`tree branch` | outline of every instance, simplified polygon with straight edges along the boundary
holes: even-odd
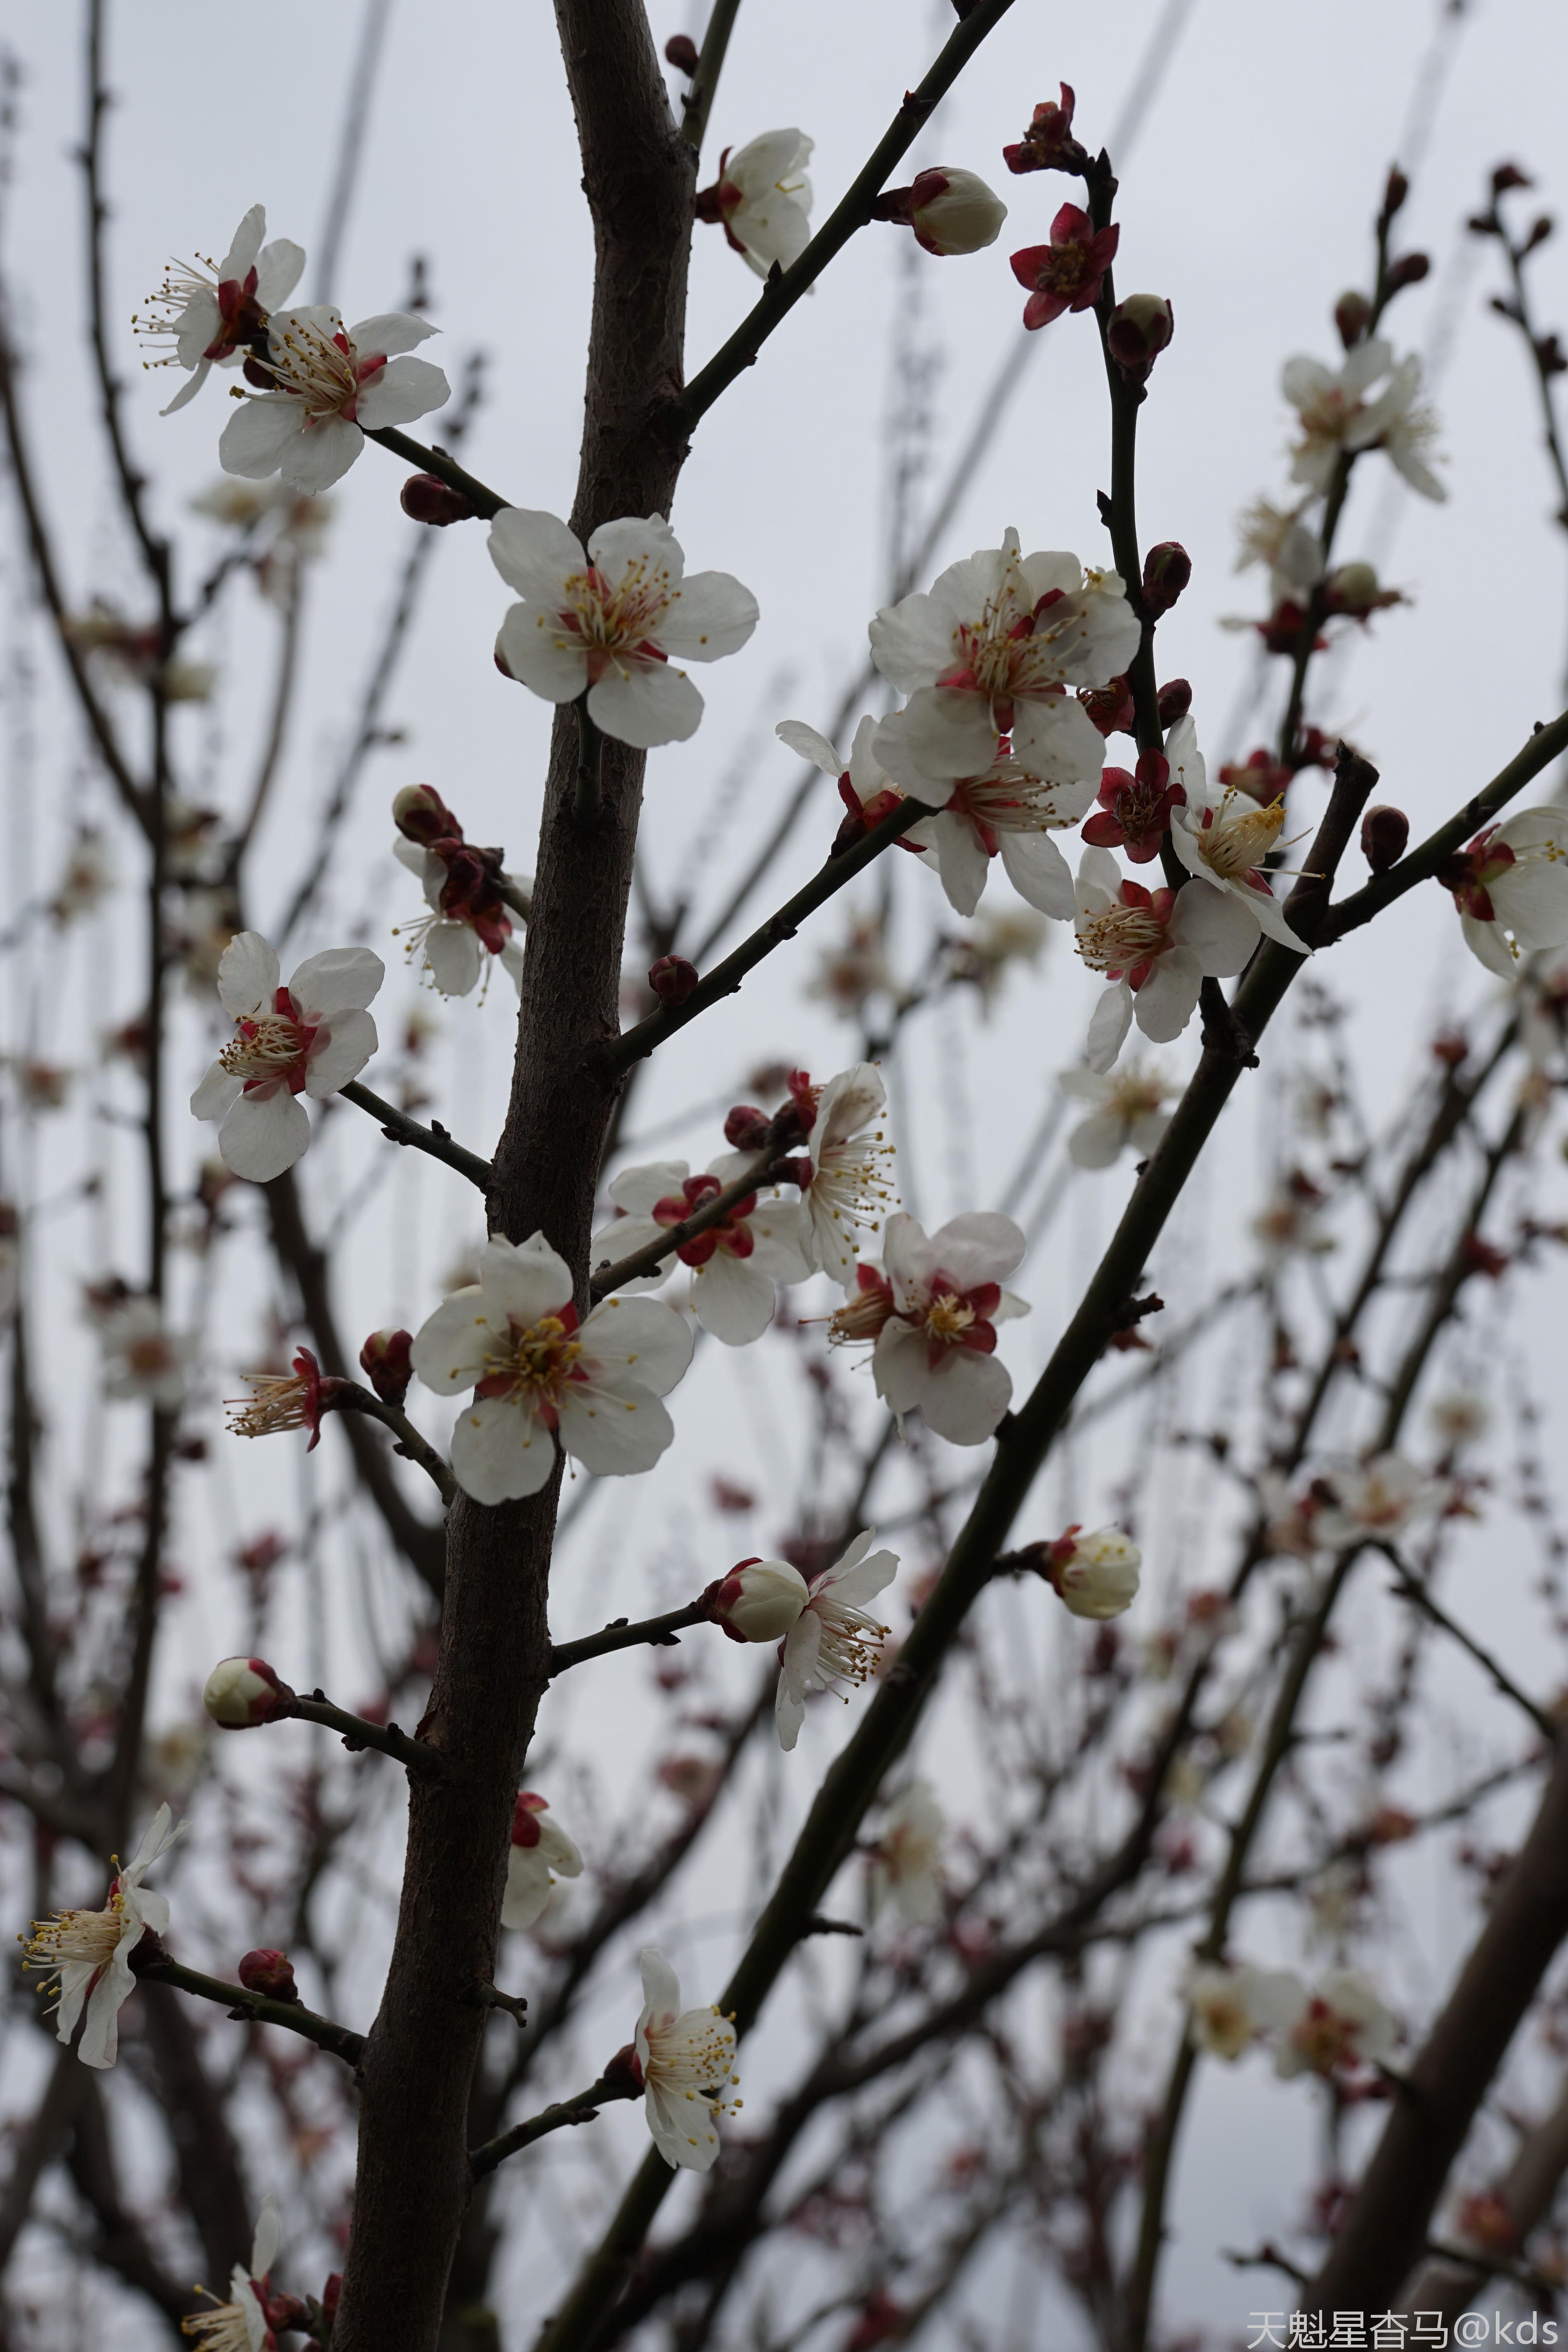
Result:
[[[584,1662],[630,1647],[669,1644],[681,1630],[711,1620],[705,1600],[700,1599],[667,1614],[633,1623],[624,1620],[608,1625],[598,1633],[552,1647],[549,1668],[552,1677]]]
[[[474,2179],[493,2171],[503,2160],[557,2129],[595,2120],[599,2107],[609,2102],[638,2097],[637,2090],[624,2074],[614,2079],[602,2078],[584,2091],[554,2105],[476,2148],[469,2158],[469,2171]]]
[[[482,1192],[488,1191],[493,1177],[491,1164],[460,1146],[436,1122],[428,1129],[355,1081],[339,1089],[341,1097],[376,1119],[389,1139],[402,1146],[416,1148],[440,1160],[459,1173]]]
[[[131,1960],[134,1973],[143,1981],[167,1985],[225,2007],[237,2021],[282,2026],[357,2069],[365,2046],[365,2037],[310,2011],[301,2004],[287,2003],[190,1969],[160,1951],[144,1958],[145,1942]]]

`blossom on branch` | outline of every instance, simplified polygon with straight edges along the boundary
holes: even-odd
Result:
[[[214,2304],[213,2310],[195,2313],[182,2321],[182,2332],[192,2338],[199,2352],[269,2352],[278,2341],[269,2326],[268,2312],[271,2300],[269,2273],[278,2252],[280,2232],[275,2203],[269,2195],[260,2208],[252,2245],[249,2272],[236,2263],[231,2274],[230,2301]],[[199,2294],[209,2294],[208,2289],[197,2288]]]
[[[1170,761],[1163,753],[1151,750],[1140,754],[1134,773],[1114,766],[1103,770],[1098,794],[1100,804],[1083,826],[1082,838],[1092,845],[1123,849],[1132,862],[1146,863],[1157,856],[1171,828],[1173,811],[1185,803],[1185,788],[1179,776],[1173,782]]]
[[[348,471],[363,449],[365,432],[404,425],[446,404],[451,390],[444,373],[430,362],[405,355],[437,330],[409,313],[375,314],[345,331],[340,311],[330,306],[310,306],[273,316],[268,333],[265,358],[254,363],[272,389],[246,394],[220,437],[218,456],[225,471],[251,480],[279,473],[291,489],[312,494],[328,488]]]
[[[1184,1030],[1196,1007],[1202,978],[1232,976],[1243,969],[1260,936],[1256,918],[1228,895],[1203,881],[1190,881],[1178,891],[1147,889],[1124,878],[1110,852],[1090,846],[1080,860],[1077,887],[1076,948],[1084,962],[1111,982],[1091,1019],[1086,1045],[1089,1070],[1104,1074],[1113,1064],[1135,1016],[1142,1033],[1154,1043],[1167,1043]]]
[[[928,1236],[915,1219],[900,1212],[888,1220],[883,1258],[890,1308],[876,1337],[872,1362],[877,1391],[900,1423],[908,1412],[919,1409],[928,1428],[955,1444],[978,1444],[991,1437],[1011,1401],[1012,1377],[994,1358],[996,1322],[1028,1313],[1028,1306],[1001,1286],[1025,1255],[1026,1238],[1013,1221],[994,1212],[962,1214]]]
[[[737,651],[750,639],[759,616],[755,598],[731,574],[714,572],[685,575],[683,551],[663,517],[628,518],[605,524],[593,534],[586,551],[563,522],[543,511],[505,509],[493,522],[488,544],[495,568],[523,601],[509,608],[496,641],[497,659],[504,673],[549,702],[573,702],[586,694],[586,715],[604,735],[645,749],[691,737],[702,718],[702,697],[671,656],[707,663]]]
[[[443,996],[469,995],[495,958],[521,991],[523,956],[500,886],[517,879],[501,872],[500,853],[466,844],[460,824],[452,817],[449,831],[432,840],[401,837],[392,845],[395,857],[419,878],[429,912],[426,917],[396,928],[407,952]]]
[[[1003,736],[1028,773],[1056,781],[1100,780],[1104,739],[1068,686],[1101,687],[1125,671],[1140,643],[1141,630],[1118,574],[1086,572],[1071,553],[1039,552],[1022,557],[1017,532],[1009,529],[1000,549],[980,551],[945,569],[929,593],[916,593],[878,614],[868,631],[877,668],[910,698],[898,730],[909,760],[921,775],[935,781],[983,776],[998,758]]]
[[[775,1701],[775,1719],[783,1748],[794,1750],[804,1718],[805,1696],[812,1690],[835,1690],[847,1702],[848,1689],[868,1680],[877,1664],[888,1629],[867,1614],[863,1605],[894,1580],[899,1556],[886,1550],[871,1551],[875,1530],[866,1530],[854,1540],[837,1562],[811,1580],[807,1598],[781,1648],[781,1669]]]
[[[220,1121],[218,1152],[233,1172],[258,1183],[268,1181],[294,1164],[310,1146],[310,1127],[298,1095],[321,1099],[351,1082],[377,1050],[376,1025],[366,1009],[385,976],[383,962],[371,950],[354,947],[323,951],[302,961],[284,988],[276,950],[256,931],[243,931],[231,940],[217,966],[219,1001],[235,1020],[237,1034],[214,1062],[189,1101],[196,1118]]]
[[[501,1924],[504,1928],[521,1930],[531,1927],[542,1916],[551,1897],[556,1877],[577,1878],[584,1869],[583,1856],[574,1842],[549,1815],[548,1801],[532,1791],[521,1791],[516,1799],[509,1848],[507,1877],[502,1899]]]
[[[570,1268],[538,1232],[521,1245],[493,1236],[480,1254],[479,1284],[457,1291],[427,1319],[413,1340],[412,1360],[416,1376],[438,1395],[474,1390],[473,1401],[458,1416],[450,1448],[453,1474],[467,1494],[489,1506],[533,1494],[546,1483],[555,1465],[557,1444],[594,1476],[622,1475],[648,1470],[672,1441],[675,1430],[661,1398],[677,1385],[691,1360],[692,1336],[678,1313],[657,1300],[606,1298],[579,1326]]]
[[[301,1346],[293,1359],[289,1374],[260,1372],[240,1374],[254,1391],[251,1400],[226,1400],[231,1416],[227,1426],[232,1433],[249,1438],[288,1432],[302,1427],[310,1432],[306,1453],[314,1450],[320,1439],[321,1415],[333,1405],[344,1383],[340,1378],[323,1375],[313,1351]]]
[[[1366,1977],[1355,1969],[1340,1968],[1328,1971],[1306,1999],[1297,2017],[1289,2025],[1275,2054],[1276,2074],[1286,2080],[1307,2071],[1328,2076],[1351,2064],[1376,2064],[1390,2054],[1398,2038],[1396,2021]]]
[[[1075,1615],[1102,1621],[1123,1613],[1131,1605],[1139,1589],[1142,1555],[1138,1546],[1114,1526],[1085,1534],[1075,1525],[1049,1547],[1048,1579],[1066,1607]]]
[[[910,186],[885,191],[873,206],[872,217],[910,226],[921,247],[936,257],[973,254],[994,244],[1007,215],[1007,207],[978,174],[953,166],[923,170]]]
[[[1211,788],[1192,719],[1186,717],[1170,731],[1165,755],[1184,798],[1170,810],[1172,847],[1191,874],[1234,897],[1247,910],[1264,935],[1300,955],[1310,953],[1308,944],[1295,933],[1273,891],[1261,861],[1274,846],[1286,818],[1282,796],[1261,809],[1251,794],[1227,783]]]
[[[1396,1452],[1384,1452],[1357,1467],[1333,1471],[1319,1483],[1325,1502],[1312,1520],[1314,1541],[1322,1548],[1339,1550],[1370,1539],[1396,1538],[1415,1521],[1445,1510],[1454,1491],[1448,1480],[1430,1477]]]
[[[941,812],[914,824],[903,837],[940,876],[948,901],[962,917],[972,916],[984,891],[993,858],[998,857],[1014,887],[1029,904],[1056,919],[1070,920],[1075,901],[1072,871],[1049,835],[1077,825],[1094,797],[1093,777],[1058,773],[1059,760],[1031,762],[1014,757],[1003,738],[1000,756],[984,772],[939,784],[925,780],[906,742],[906,712],[884,719],[875,738],[875,752],[894,777],[921,799],[942,796]],[[1075,771],[1081,761],[1082,744],[1068,749],[1065,764]]]
[[[871,1862],[868,1895],[873,1917],[889,1900],[904,1924],[914,1927],[936,1925],[943,1914],[941,1856],[946,1831],[946,1818],[929,1781],[918,1777],[888,1806]]]
[[[700,2172],[710,2170],[720,2150],[715,2119],[735,2111],[728,2094],[739,2078],[731,2072],[737,2049],[734,2021],[722,2018],[715,2006],[681,2011],[679,1978],[664,1956],[650,1948],[638,1957],[644,2000],[633,2046],[645,2092],[645,2114],[656,2147],[671,2167]]]
[[[1021,249],[1010,257],[1015,277],[1030,293],[1022,318],[1026,330],[1037,330],[1068,311],[1079,312],[1092,307],[1100,299],[1104,276],[1113,261],[1119,246],[1120,227],[1114,224],[1097,231],[1088,213],[1070,203],[1062,205],[1052,223],[1050,244]]]
[[[203,1693],[203,1706],[210,1719],[224,1728],[256,1728],[275,1717],[293,1701],[296,1693],[280,1680],[268,1662],[258,1657],[235,1656],[220,1660],[207,1677]]]
[[[883,1170],[893,1150],[879,1123],[886,1108],[886,1091],[875,1066],[862,1062],[816,1089],[805,1073],[792,1073],[790,1089],[799,1109],[807,1158],[794,1164],[801,1190],[800,1245],[808,1265],[827,1274],[847,1288],[852,1284],[861,1230],[878,1231],[882,1213],[895,1196]]]
[[[1467,945],[1488,970],[1505,979],[1514,980],[1521,954],[1558,948],[1568,942],[1568,812],[1555,807],[1524,810],[1480,833],[1465,849],[1446,859],[1436,878],[1452,892]]]
[[[166,1897],[142,1885],[146,1873],[165,1852],[175,1835],[169,1805],[161,1804],[128,1865],[121,1869],[117,1862],[105,1908],[67,1910],[34,1926],[22,1965],[50,1971],[38,1990],[58,1995],[54,2010],[58,2041],[68,2044],[85,2009],[85,2022],[77,2053],[82,2063],[98,2070],[113,2066],[117,2054],[118,2012],[135,1986],[130,1958],[146,1932],[160,1934],[168,1927],[170,1913]]]
[[[1306,2007],[1307,1994],[1300,1979],[1290,1971],[1268,1970],[1248,1965],[1208,1964],[1193,1968],[1184,1987],[1191,2039],[1200,2050],[1232,2063],[1265,2034],[1292,2027]]]
[[[1352,348],[1337,373],[1309,356],[1298,356],[1287,362],[1280,379],[1284,396],[1298,411],[1303,436],[1293,451],[1292,478],[1326,494],[1341,456],[1382,447],[1411,487],[1428,499],[1442,501],[1447,493],[1426,462],[1426,453],[1438,427],[1429,409],[1418,401],[1423,362],[1415,353],[1395,363],[1391,343],[1378,337]]]
[[[1076,1067],[1061,1072],[1058,1083],[1061,1093],[1088,1104],[1089,1112],[1068,1136],[1068,1150],[1076,1166],[1095,1171],[1111,1165],[1129,1146],[1142,1159],[1155,1151],[1171,1119],[1163,1106],[1173,1089],[1156,1070],[1134,1060],[1115,1075]]]
[[[728,1346],[744,1346],[761,1337],[774,1318],[774,1284],[805,1281],[814,1270],[801,1249],[799,1208],[773,1194],[764,1201],[755,1192],[742,1196],[720,1221],[679,1246],[662,1265],[622,1286],[626,1294],[663,1282],[680,1263],[692,1272],[692,1309],[703,1328]],[[693,1215],[752,1163],[754,1154],[740,1153],[721,1158],[707,1173],[691,1176],[685,1161],[649,1164],[623,1171],[608,1186],[611,1202],[625,1213],[594,1234],[592,1264],[616,1263],[666,1236],[669,1230]]]
[[[1071,132],[1076,100],[1072,86],[1061,82],[1059,102],[1043,101],[1036,105],[1029,124],[1018,142],[1005,145],[1002,152],[1008,170],[1016,175],[1051,168],[1079,173],[1089,160],[1087,152]]]
[[[717,181],[696,196],[696,218],[707,224],[722,226],[728,244],[743,257],[759,277],[766,278],[774,264],[788,269],[810,240],[811,184],[804,171],[815,142],[795,128],[770,131],[737,149],[723,150]]]
[[[184,267],[172,263],[160,291],[149,299],[148,311],[133,319],[133,331],[149,341],[173,341],[174,350],[143,363],[150,368],[175,365],[191,372],[191,378],[161,413],[170,415],[194,398],[215,364],[235,366],[247,351],[264,344],[271,313],[290,296],[305,266],[304,249],[284,238],[265,247],[266,209],[258,204],[246,213],[223,262]]]
[[[153,1297],[140,1297],[126,1299],[105,1315],[100,1328],[105,1371],[104,1392],[109,1399],[149,1403],[157,1411],[174,1412],[184,1403],[198,1344],[195,1335],[173,1333],[165,1327],[163,1307]]]
[[[727,1576],[712,1584],[704,1596],[712,1618],[730,1639],[744,1643],[781,1641],[790,1631],[806,1602],[808,1588],[799,1571],[787,1562],[752,1558],[738,1563]]]

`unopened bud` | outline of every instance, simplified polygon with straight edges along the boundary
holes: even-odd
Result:
[[[665,1004],[677,1007],[687,1002],[698,987],[700,978],[695,966],[686,959],[673,955],[668,955],[658,960],[647,971],[648,985]]]
[[[476,519],[477,511],[468,499],[461,492],[434,475],[423,473],[405,478],[399,499],[404,512],[417,522],[442,528],[458,521]]]
[[[328,2275],[321,2299],[321,2310],[328,2318],[335,2315],[341,2298],[342,2284],[342,2274],[335,2272]]]
[[[1379,804],[1367,810],[1362,822],[1361,846],[1368,866],[1374,874],[1388,871],[1404,855],[1409,837],[1409,819],[1404,812],[1393,806]]]
[[[727,1114],[723,1132],[731,1148],[742,1150],[759,1150],[771,1140],[773,1123],[768,1114],[755,1105],[735,1105]]]
[[[641,2096],[644,2087],[644,2070],[634,2043],[626,2043],[618,2050],[602,2071],[602,2079],[608,2087],[626,2096]]]
[[[922,171],[908,192],[908,207],[904,215],[922,249],[940,257],[969,255],[994,244],[1007,215],[1007,207],[979,175],[959,168]]]
[[[1364,294],[1354,289],[1342,294],[1335,305],[1333,318],[1343,347],[1348,351],[1362,341],[1369,328],[1373,314],[1373,305]]]
[[[705,1595],[710,1616],[735,1641],[766,1643],[782,1641],[799,1617],[808,1597],[808,1588],[799,1572],[786,1562],[752,1559],[738,1564],[726,1577],[714,1582]]]
[[[1193,564],[1185,550],[1177,542],[1163,542],[1151,549],[1145,560],[1142,582],[1142,597],[1150,619],[1158,618],[1172,608],[1191,581]]]
[[[402,787],[394,796],[391,809],[395,825],[405,837],[424,845],[441,838],[462,839],[462,829],[433,787],[424,783]]]
[[[699,63],[699,53],[696,43],[688,34],[676,34],[668,39],[664,52],[666,61],[679,71],[689,77],[695,73]]]
[[[208,1675],[202,1699],[207,1715],[223,1728],[254,1727],[265,1723],[283,1710],[293,1699],[296,1694],[278,1677],[268,1664],[258,1658],[232,1657],[221,1660]]]
[[[1100,1621],[1125,1612],[1138,1591],[1141,1549],[1117,1528],[1105,1528],[1085,1536],[1074,1526],[1050,1548],[1049,1577],[1063,1602],[1072,1613]]]
[[[1385,283],[1390,294],[1426,279],[1430,270],[1430,257],[1424,253],[1414,252],[1402,257],[1389,268]]]
[[[1168,729],[1188,714],[1192,706],[1193,689],[1189,681],[1179,677],[1168,681],[1158,689],[1157,713],[1162,729]]]
[[[1173,310],[1168,299],[1140,293],[1120,302],[1111,314],[1106,331],[1107,345],[1122,373],[1129,381],[1142,383],[1149,376],[1158,354],[1169,345],[1173,334]]]
[[[1409,184],[1406,175],[1396,166],[1390,171],[1386,184],[1383,208],[1384,220],[1391,220],[1403,206],[1407,198]]]
[[[1550,238],[1554,231],[1554,224],[1551,215],[1542,215],[1535,220],[1521,249],[1523,254],[1528,255]]]
[[[283,2002],[298,2003],[300,2000],[290,1960],[283,1951],[259,1947],[245,1954],[239,1962],[237,1972],[239,1981],[247,1990]]]
[[[369,1337],[361,1349],[359,1361],[377,1396],[384,1402],[395,1408],[403,1405],[412,1376],[411,1353],[412,1335],[405,1328],[377,1330]]]
[[[1511,163],[1506,163],[1494,169],[1490,176],[1490,184],[1494,196],[1516,189],[1533,185],[1531,179]]]

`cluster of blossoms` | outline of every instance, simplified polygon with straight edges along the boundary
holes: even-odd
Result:
[[[1275,2070],[1285,2080],[1309,2071],[1327,2078],[1358,2066],[1375,2066],[1387,2060],[1398,2039],[1397,2022],[1365,1976],[1352,1969],[1332,1969],[1310,1990],[1292,1971],[1271,1971],[1249,1966],[1196,1966],[1187,1977],[1186,1990],[1194,2043],[1211,2054],[1234,2063],[1258,2040],[1275,2035]]]
[[[478,847],[466,842],[462,825],[431,786],[421,784],[403,787],[394,797],[393,814],[399,835],[393,855],[420,880],[429,912],[416,923],[400,927],[406,952],[443,996],[469,995],[496,958],[520,990],[523,953],[515,940],[506,889],[526,897],[530,884],[503,871],[501,850]]]

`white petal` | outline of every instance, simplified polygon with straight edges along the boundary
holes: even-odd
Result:
[[[555,610],[542,604],[514,604],[504,616],[497,639],[497,654],[510,677],[543,698],[557,703],[577,699],[588,684],[588,658],[580,638],[563,629]]]
[[[703,698],[684,673],[670,665],[647,661],[625,661],[621,667],[609,671],[590,688],[587,705],[589,716],[603,733],[637,748],[650,749],[672,741],[684,741],[695,733],[702,714]]]
[[[351,468],[363,447],[363,436],[360,426],[339,415],[320,419],[282,447],[278,467],[283,482],[290,488],[304,494],[316,494],[331,487]]]
[[[1010,1374],[995,1356],[956,1348],[949,1349],[934,1370],[928,1373],[919,1402],[926,1426],[950,1443],[963,1445],[981,1444],[991,1437],[1010,1402],[1013,1384]]]
[[[998,737],[987,698],[977,692],[932,687],[916,690],[901,718],[901,740],[917,769],[936,781],[981,775],[997,758]],[[886,739],[880,733],[877,740],[879,754]]]
[[[244,478],[261,479],[279,470],[284,452],[300,434],[305,421],[301,404],[295,396],[279,394],[247,398],[237,404],[220,435],[218,456],[223,470]]]
[[[339,1013],[364,1009],[374,999],[386,974],[382,959],[368,948],[358,946],[323,951],[305,960],[293,973],[289,985],[301,1019],[308,1024]]]
[[[1103,992],[1091,1017],[1086,1040],[1086,1054],[1091,1072],[1103,1073],[1113,1066],[1131,1024],[1133,1007],[1132,993],[1124,980],[1112,982]]]
[[[374,315],[354,324],[348,331],[348,338],[354,346],[361,362],[379,354],[389,358],[414,350],[417,344],[441,331],[413,313],[393,312]]]
[[[451,1467],[460,1487],[477,1502],[490,1507],[535,1493],[548,1481],[555,1460],[555,1438],[531,1412],[511,1399],[478,1399],[459,1414],[451,1441]]]
[[[954,614],[946,600],[918,593],[878,613],[868,628],[871,655],[877,668],[905,694],[931,685],[952,667],[954,657]]]
[[[450,396],[449,382],[440,368],[418,358],[396,358],[367,382],[355,399],[355,414],[359,425],[363,431],[375,431],[407,424],[444,405]]]
[[[1173,947],[1159,957],[1142,988],[1133,996],[1134,1014],[1142,1033],[1155,1043],[1168,1042],[1183,1032],[1196,1007],[1204,971],[1198,956],[1186,947]]]
[[[484,1376],[493,1336],[486,1315],[483,1291],[476,1285],[450,1296],[426,1321],[413,1339],[411,1353],[412,1367],[424,1385],[438,1394],[451,1395],[471,1388]]]
[[[626,517],[602,526],[593,533],[588,543],[588,559],[612,584],[619,583],[628,572],[635,570],[644,583],[671,592],[681,584],[684,572],[684,552],[669,524],[659,515],[646,518]]]
[[[312,1099],[323,1099],[352,1082],[377,1051],[378,1038],[374,1019],[368,1012],[349,1011],[319,1026],[306,1057],[306,1091]]]
[[[745,1346],[759,1339],[773,1323],[775,1303],[773,1280],[751,1259],[740,1260],[720,1246],[705,1265],[696,1271],[693,1285],[693,1306],[699,1323],[714,1338],[729,1347]]]
[[[590,1382],[569,1385],[558,1404],[561,1446],[595,1476],[637,1475],[649,1470],[674,1440],[674,1425],[660,1398],[627,1374],[606,1372]],[[658,1303],[631,1300],[629,1306]]]
[[[679,1194],[690,1171],[687,1160],[641,1164],[623,1170],[606,1188],[612,1203],[631,1214],[648,1216],[659,1200]]]
[[[610,1297],[594,1308],[582,1328],[585,1353],[603,1365],[634,1370],[637,1382],[660,1397],[675,1388],[689,1366],[694,1343],[689,1328],[675,1309],[655,1299]]]
[[[464,997],[471,992],[479,982],[484,959],[479,938],[469,924],[443,920],[434,924],[425,937],[424,961],[438,992],[447,997]]]
[[[538,1233],[519,1246],[494,1236],[479,1255],[479,1270],[486,1310],[493,1321],[507,1318],[524,1330],[565,1307],[573,1297],[574,1285],[569,1266]]]
[[[751,638],[760,614],[754,596],[729,573],[707,572],[684,578],[668,611],[660,618],[654,635],[662,651],[693,661],[711,661],[738,650]]]
[[[542,510],[502,509],[492,522],[488,543],[491,561],[505,582],[528,602],[553,606],[561,604],[566,577],[585,571],[588,562],[580,541],[558,518]]]
[[[832,744],[816,730],[804,722],[787,719],[777,723],[774,730],[775,735],[787,747],[830,776],[837,778],[845,770]]]
[[[241,1093],[225,1118],[217,1138],[220,1157],[234,1173],[257,1183],[270,1181],[296,1163],[309,1147],[310,1134],[309,1118],[297,1098],[282,1084],[274,1088],[261,1088]]]
[[[1001,831],[998,837],[1001,860],[1011,882],[1026,902],[1053,919],[1071,921],[1075,912],[1075,888],[1073,874],[1059,848],[1047,833]]]
[[[217,966],[216,986],[221,1005],[237,1020],[253,1017],[257,1013],[273,1010],[280,972],[277,952],[259,933],[248,929],[235,935],[225,950]]]
[[[202,1120],[220,1120],[243,1089],[243,1078],[226,1070],[220,1062],[214,1061],[190,1098],[190,1108],[193,1115]]]

